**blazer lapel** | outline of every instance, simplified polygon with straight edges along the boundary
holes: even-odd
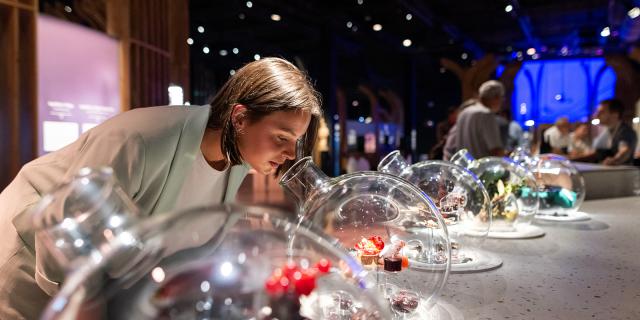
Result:
[[[236,195],[240,185],[249,171],[249,166],[245,164],[237,165],[230,168],[230,171],[225,194],[223,201],[225,203],[231,203],[235,202]]]
[[[181,133],[173,159],[171,159],[171,167],[166,182],[165,182],[158,201],[152,211],[152,214],[165,212],[173,210],[178,196],[185,179],[191,168],[197,152],[200,152],[200,146],[209,116],[210,106],[195,107],[191,106],[194,110],[188,115]],[[163,159],[152,159],[152,161],[167,161]]]

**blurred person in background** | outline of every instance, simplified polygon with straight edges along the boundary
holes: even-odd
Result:
[[[369,161],[365,158],[360,150],[353,150],[350,154],[347,161],[346,169],[346,173],[352,173],[362,171],[367,171],[371,170]]]
[[[597,159],[603,164],[608,165],[632,165],[637,143],[637,135],[630,125],[624,122],[622,118],[624,107],[622,103],[616,99],[608,99],[600,102],[594,117],[600,120],[600,124],[607,127],[610,138],[609,148],[596,150]]]
[[[450,139],[447,143],[445,154],[446,160],[458,150],[466,148],[474,158],[479,159],[488,156],[501,156],[505,155],[504,145],[502,140],[498,123],[496,119],[495,113],[501,109],[505,98],[505,88],[499,81],[491,80],[482,84],[478,91],[478,100],[474,103],[463,109],[459,114],[455,125],[450,133]]]
[[[447,117],[436,125],[436,143],[429,152],[429,157],[432,159],[442,159],[444,154],[444,149],[447,139],[448,135],[451,130],[451,128],[455,125],[460,108],[457,106],[451,106],[448,110]]]
[[[567,154],[570,141],[570,126],[569,121],[567,117],[559,117],[553,126],[544,131],[542,140],[540,154],[544,153]]]
[[[568,148],[568,153],[570,158],[578,158],[586,156],[592,152],[591,142],[589,138],[589,124],[585,123],[580,123],[576,128],[570,135],[570,142]]]
[[[517,147],[526,145],[527,141],[522,128],[519,123],[512,119],[510,110],[504,108],[499,111],[496,115],[496,120],[499,126],[502,140],[504,142],[505,150],[508,153],[512,151]]]

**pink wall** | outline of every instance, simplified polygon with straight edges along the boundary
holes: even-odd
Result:
[[[118,41],[100,32],[75,24],[44,15],[39,15],[37,23],[38,104],[39,155],[50,152],[72,142],[83,132],[120,112],[120,69]]]

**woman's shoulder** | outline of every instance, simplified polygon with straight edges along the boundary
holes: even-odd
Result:
[[[95,133],[111,133],[115,132],[126,135],[137,135],[145,139],[151,139],[166,136],[172,136],[176,134],[176,131],[182,131],[189,120],[195,118],[208,117],[210,110],[209,106],[158,106],[154,107],[137,108],[120,114],[106,121],[102,124],[94,128]]]

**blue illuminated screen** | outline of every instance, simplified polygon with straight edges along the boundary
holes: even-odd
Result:
[[[579,59],[543,60],[525,61],[515,79],[515,84],[512,99],[512,112],[514,120],[525,126],[554,123],[557,118],[564,116],[568,117],[570,122],[586,122],[594,111],[599,101],[613,97],[614,93],[616,77],[614,71],[605,64],[604,58],[581,58]]]

